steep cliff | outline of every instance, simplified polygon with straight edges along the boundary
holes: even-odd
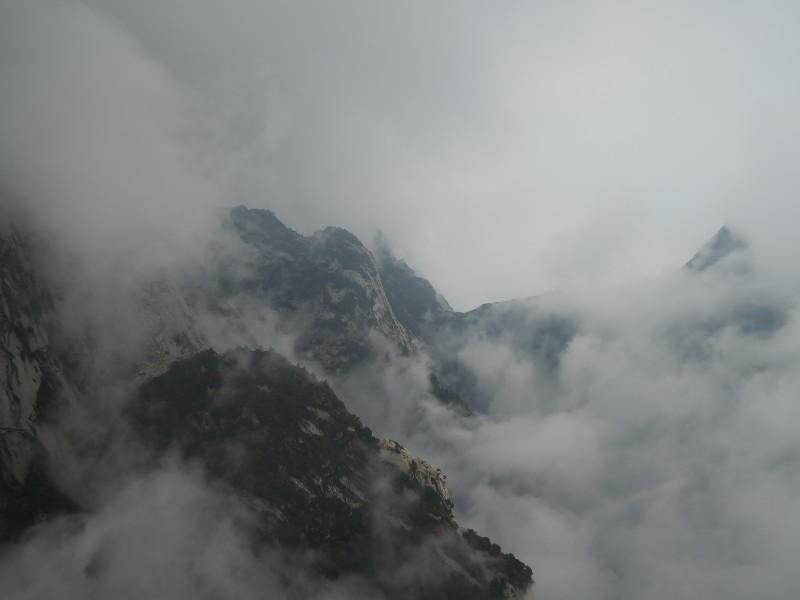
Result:
[[[413,351],[412,337],[396,317],[388,301],[373,254],[353,235],[342,229],[330,227],[309,236],[303,236],[285,226],[270,211],[249,209],[240,206],[222,213],[224,242],[213,244],[208,257],[189,284],[192,301],[234,321],[242,306],[268,306],[276,312],[281,321],[289,324],[295,338],[295,350],[299,357],[316,360],[330,373],[341,373],[386,351],[408,353]]]
[[[375,241],[375,252],[382,282],[389,302],[399,321],[412,333],[419,338],[424,339],[430,334],[431,325],[454,312],[447,301],[433,286],[428,280],[420,276],[403,260],[398,258],[393,254],[385,237],[379,233]]]
[[[516,598],[531,585],[531,569],[475,533],[461,529],[454,520],[443,473],[423,460],[414,458],[396,442],[376,439],[355,415],[351,415],[329,387],[275,353],[240,350],[221,355],[209,350],[173,365],[166,373],[145,384],[129,412],[139,431],[157,447],[165,450],[176,443],[186,458],[200,460],[214,477],[234,491],[259,517],[259,539],[315,555],[315,567],[328,577],[358,574],[392,598]]]
[[[349,232],[329,228],[306,239],[281,225],[269,212],[234,209],[228,225],[248,250],[215,253],[212,268],[193,272],[159,272],[126,284],[119,303],[93,321],[91,312],[95,299],[82,307],[80,327],[67,327],[71,313],[59,286],[46,278],[38,267],[45,257],[31,240],[8,223],[0,238],[0,494],[0,541],[13,541],[35,524],[65,513],[91,514],[97,500],[91,490],[103,488],[103,477],[126,475],[103,471],[101,454],[140,453],[113,464],[141,472],[148,462],[176,448],[186,461],[200,463],[214,486],[243,504],[257,517],[250,535],[254,544],[311,557],[314,571],[325,578],[358,577],[389,598],[520,598],[532,584],[531,569],[487,539],[456,524],[444,474],[426,461],[412,456],[397,442],[377,439],[326,385],[273,351],[239,349],[222,353],[198,350],[208,344],[203,312],[216,304],[216,317],[237,320],[228,301],[246,294],[249,302],[266,304],[299,328],[296,350],[336,373],[386,350],[413,353],[415,342],[393,313],[372,254]],[[66,486],[57,473],[66,458],[89,465]],[[102,547],[86,572],[91,576],[102,568]],[[76,432],[92,431],[91,443],[75,437]],[[197,282],[198,273],[213,274],[213,281]],[[62,273],[59,282],[70,281],[75,274]]]
[[[60,510],[70,508],[71,504],[50,482],[48,476],[48,454],[59,446],[58,432],[48,427],[48,421],[75,401],[76,389],[65,373],[64,366],[51,348],[51,334],[55,317],[52,296],[36,274],[35,257],[26,237],[10,222],[4,221],[0,233],[0,539],[13,536],[32,523]]]

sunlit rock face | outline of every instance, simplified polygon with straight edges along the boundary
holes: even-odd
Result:
[[[390,597],[451,598],[519,597],[531,585],[531,569],[484,538],[457,527],[443,473],[425,461],[411,456],[398,442],[378,439],[351,413],[328,386],[275,353],[238,350],[221,355],[209,350],[175,364],[164,374],[145,384],[129,413],[138,430],[159,449],[177,444],[186,459],[200,460],[220,485],[230,488],[258,515],[258,540],[315,555],[315,569],[329,577],[360,575]]]

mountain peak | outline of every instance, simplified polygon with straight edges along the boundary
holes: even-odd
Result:
[[[735,253],[740,252],[748,248],[748,244],[745,239],[735,232],[730,229],[727,225],[723,225],[711,239],[685,264],[685,268],[691,270],[698,272],[704,271],[714,266]]]
[[[254,228],[266,229],[272,231],[289,229],[283,222],[279,220],[273,211],[266,209],[260,209],[250,208],[242,205],[228,209],[228,213],[232,221],[240,227],[247,226]]]

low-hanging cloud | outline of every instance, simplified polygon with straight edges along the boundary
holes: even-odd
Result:
[[[430,397],[426,362],[398,356],[386,371],[359,372],[335,384],[350,407],[381,434],[393,435],[446,470],[461,521],[486,533],[535,567],[539,598],[793,598],[799,583],[796,567],[800,450],[796,442],[798,358],[795,173],[797,84],[797,6],[792,2],[756,3],[549,3],[492,5],[429,3],[412,8],[365,3],[117,2],[32,0],[0,6],[0,174],[4,196],[30,208],[55,236],[64,236],[90,272],[68,289],[103,289],[105,296],[72,303],[105,323],[124,313],[131,279],[193,255],[208,237],[207,208],[241,203],[272,208],[303,231],[332,223],[347,226],[366,238],[379,228],[460,307],[562,285],[565,293],[549,297],[550,307],[578,318],[578,330],[550,374],[507,339],[470,338],[457,355],[486,388],[485,415],[458,417]],[[3,566],[13,591],[28,586],[43,563],[79,598],[122,582],[146,586],[125,569],[126,544],[149,532],[207,522],[219,498],[179,468],[122,491],[63,547],[39,537]],[[750,234],[755,271],[739,276],[665,274],[726,219]],[[172,554],[185,554],[174,596],[193,594],[193,569],[209,567],[189,527],[170,537]],[[221,556],[242,558],[245,581],[264,586],[230,520],[222,520],[209,547]],[[735,319],[741,298],[753,305],[774,304],[784,317],[777,331],[750,331]],[[256,342],[290,348],[292,339],[259,307],[244,306]],[[90,579],[84,572],[97,541],[109,538],[121,560],[104,567],[110,578]],[[217,321],[204,326],[212,343],[224,348],[240,339]],[[235,596],[242,579],[225,571],[217,579]],[[174,519],[173,506],[204,508],[187,521]],[[168,492],[151,519],[136,507],[162,498]],[[42,597],[52,595],[54,580],[41,580]],[[118,522],[111,513],[144,520]]]
[[[259,543],[252,536],[254,518],[242,504],[228,492],[210,484],[198,465],[187,464],[172,456],[152,471],[130,475],[117,485],[105,488],[101,505],[92,514],[63,517],[33,528],[19,544],[1,550],[0,573],[3,577],[5,597],[42,599],[56,597],[69,599],[166,597],[178,599],[201,598],[314,598],[329,600],[381,596],[363,581],[343,579],[332,583],[312,573],[309,560]]]
[[[369,413],[376,428],[407,440],[410,448],[444,467],[460,521],[492,536],[534,566],[539,598],[751,598],[757,596],[792,598],[798,582],[791,558],[795,553],[800,450],[795,436],[798,346],[797,307],[793,296],[770,294],[769,276],[722,271],[713,274],[675,273],[625,289],[597,290],[592,297],[557,296],[529,305],[531,322],[559,309],[579,320],[578,331],[562,354],[552,381],[544,384],[534,356],[502,338],[489,339],[478,334],[462,342],[467,364],[492,392],[485,414],[460,418],[425,396],[427,381],[408,365],[341,383],[341,394],[359,411]],[[786,311],[781,326],[758,330],[740,318],[736,305],[752,306],[753,298]],[[392,410],[373,407],[382,385]]]
[[[500,6],[438,2],[399,6],[353,0],[335,5],[323,2],[182,2],[36,1],[2,6],[2,177],[56,211],[56,228],[118,248],[126,238],[184,236],[200,207],[239,204],[270,207],[303,233],[328,224],[343,225],[368,240],[377,227],[461,309],[489,300],[539,293],[546,289],[655,275],[690,253],[716,227],[729,220],[758,238],[767,263],[780,257],[793,240],[795,174],[789,157],[796,154],[794,111],[800,91],[794,67],[798,53],[795,3],[607,3],[504,3]],[[452,248],[471,269],[452,269]]]

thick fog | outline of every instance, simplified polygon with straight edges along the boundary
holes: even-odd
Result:
[[[199,206],[244,204],[271,208],[303,233],[331,223],[349,228],[364,240],[383,229],[402,254],[439,285],[456,308],[570,286],[659,274],[690,253],[718,226],[729,221],[763,240],[761,252],[784,250],[797,214],[792,195],[796,180],[798,78],[797,5],[793,2],[537,2],[392,4],[368,2],[143,1],[7,0],[2,5],[0,148],[4,178],[24,195],[64,208],[54,219],[63,228],[115,241],[179,223],[181,235]]]
[[[258,550],[248,532],[254,527],[247,509],[230,496],[210,487],[198,466],[182,464],[173,457],[149,473],[132,476],[108,492],[101,509],[90,516],[65,517],[39,526],[27,534],[24,543],[4,552],[0,565],[5,597],[34,599],[137,598],[224,598],[248,600],[254,598],[314,598],[332,600],[360,597],[380,599],[381,595],[358,581],[341,580],[334,584],[312,575],[304,556],[281,555],[277,550]]]
[[[478,378],[485,400],[477,416],[458,416],[429,395],[425,354],[331,382],[351,409],[379,434],[396,438],[446,471],[458,518],[534,566],[537,599],[795,598],[800,579],[795,563],[800,547],[800,445],[797,440],[800,334],[797,317],[798,135],[800,5],[793,2],[579,2],[419,3],[231,1],[4,0],[0,6],[0,185],[4,201],[34,215],[52,237],[67,242],[87,279],[67,286],[66,306],[108,324],[134,304],[128,285],[143,270],[171,268],[195,257],[210,234],[209,209],[240,204],[268,208],[303,234],[329,224],[345,226],[366,241],[382,229],[402,257],[433,282],[456,308],[553,291],[526,306],[528,323],[558,317],[575,324],[575,333],[552,366],[507,338],[469,331],[453,343],[459,361]],[[59,522],[36,531],[20,555],[4,555],[0,575],[28,597],[110,595],[192,597],[246,597],[254,589],[287,589],[282,556],[266,574],[239,530],[248,514],[186,465],[172,464],[115,487],[87,522]],[[750,241],[745,266],[691,273],[680,266],[725,222]],[[249,306],[250,340],[291,354],[292,340],[265,307]],[[199,326],[220,350],[242,341],[211,318]],[[357,590],[301,582],[296,594],[355,595]],[[162,555],[182,558],[174,565],[142,550],[149,537],[167,541]],[[82,569],[100,547],[112,558],[87,579]],[[134,334],[120,322],[104,334],[117,344]],[[142,568],[158,578],[141,581]]]
[[[800,490],[800,447],[797,442],[798,332],[796,295],[760,276],[726,271],[700,274],[676,270],[673,274],[625,288],[602,291],[590,297],[552,296],[530,307],[530,323],[561,317],[576,319],[578,331],[560,358],[557,371],[548,375],[537,368],[537,359],[513,344],[511,331],[497,338],[467,331],[457,357],[489,387],[491,401],[485,414],[467,419],[457,418],[426,393],[427,381],[419,363],[404,364],[380,376],[364,372],[341,384],[342,395],[377,429],[405,439],[412,450],[437,461],[448,475],[460,521],[503,541],[504,547],[529,560],[535,569],[537,598],[792,598],[799,582],[794,563],[798,538],[796,497]],[[382,391],[393,400],[387,407],[373,401]]]

